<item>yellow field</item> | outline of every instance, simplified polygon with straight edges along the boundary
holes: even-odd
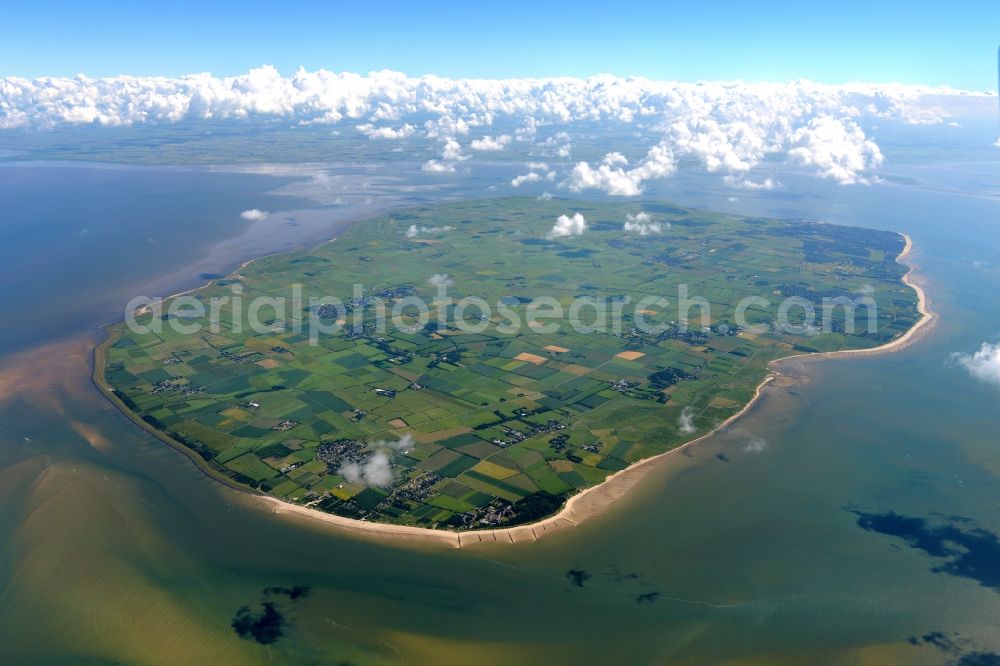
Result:
[[[472,470],[499,480],[502,480],[518,474],[518,471],[510,469],[501,465],[491,462],[487,460],[483,460],[475,465]]]
[[[545,362],[547,358],[526,352],[523,352],[514,357],[517,360],[524,361],[536,364],[540,364]]]

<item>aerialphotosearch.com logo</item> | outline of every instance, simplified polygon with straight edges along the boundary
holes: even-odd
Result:
[[[503,296],[490,303],[483,297],[467,295],[457,299],[448,294],[455,283],[447,274],[435,274],[427,280],[435,295],[429,300],[419,295],[412,284],[367,291],[362,284],[353,284],[352,297],[346,300],[333,296],[305,296],[302,284],[291,285],[288,296],[245,296],[241,283],[230,284],[228,294],[200,298],[190,294],[165,299],[142,296],[131,299],[126,307],[126,326],[136,334],[161,333],[165,326],[178,335],[251,331],[260,335],[291,331],[307,337],[310,344],[317,345],[326,337],[345,334],[384,335],[391,329],[409,334],[427,330],[482,334],[492,327],[500,334],[514,335],[521,333],[556,334],[566,325],[578,334],[642,335],[654,338],[666,335],[750,333],[756,335],[771,333],[808,337],[830,332],[876,334],[878,320],[877,303],[870,295],[825,297],[817,304],[801,296],[786,297],[776,302],[761,296],[747,296],[734,305],[715,306],[706,298],[691,294],[687,284],[679,284],[673,300],[661,295],[556,298],[552,296]],[[860,330],[856,323],[863,310],[865,325]],[[673,319],[664,322],[667,312]]]

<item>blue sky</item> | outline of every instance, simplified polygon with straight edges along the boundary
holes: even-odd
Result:
[[[453,77],[583,76],[602,72],[676,80],[731,79],[782,81],[802,77],[832,83],[857,80],[951,85],[971,89],[995,89],[997,82],[997,48],[1000,36],[1000,2],[839,2],[820,9],[807,2],[771,2],[762,10],[747,2],[628,3],[438,2],[430,9],[411,2],[285,3],[223,2],[181,3],[37,2],[6,6],[0,28],[0,75],[45,76],[134,74],[170,76],[207,71],[217,75],[237,74],[262,64],[273,64],[285,75],[300,67],[363,72],[387,68],[413,75],[432,74]]]

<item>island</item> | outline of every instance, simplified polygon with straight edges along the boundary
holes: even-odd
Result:
[[[587,489],[711,432],[744,410],[770,375],[770,363],[793,355],[876,349],[900,341],[922,320],[923,302],[898,259],[909,247],[908,237],[892,232],[803,221],[739,217],[650,201],[615,203],[560,199],[504,198],[412,208],[356,224],[341,236],[312,249],[260,258],[190,294],[139,311],[132,326],[115,324],[95,353],[95,382],[133,421],[185,453],[214,478],[295,511],[323,512],[342,524],[387,525],[470,534],[537,524]]]

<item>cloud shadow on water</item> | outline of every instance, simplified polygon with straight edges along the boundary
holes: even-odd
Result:
[[[857,516],[857,524],[865,530],[899,538],[911,547],[924,553],[939,562],[933,567],[932,571],[973,580],[985,587],[1000,593],[1000,538],[995,534],[976,525],[971,519],[958,516],[951,516],[932,519],[898,514],[892,511],[878,513],[846,509]]]

